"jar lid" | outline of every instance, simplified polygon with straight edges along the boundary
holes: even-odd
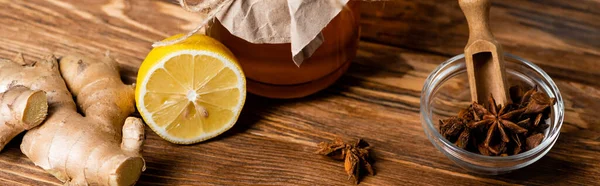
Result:
[[[324,39],[321,32],[342,9],[349,0],[331,0],[327,1],[299,0],[233,0],[223,2],[228,4],[215,16],[227,30],[234,35],[252,43],[262,44],[267,43],[273,44],[284,43],[290,43],[293,60],[299,66],[306,59],[311,56],[318,47],[323,43]]]

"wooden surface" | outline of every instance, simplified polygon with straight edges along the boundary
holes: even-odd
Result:
[[[139,185],[199,185],[208,184],[227,185],[260,184],[283,185],[339,185],[350,184],[343,170],[343,164],[314,154],[318,142],[332,139],[336,134],[346,139],[364,138],[374,146],[376,176],[364,178],[362,185],[430,185],[567,184],[600,185],[600,120],[597,115],[600,108],[600,0],[493,0],[491,14],[492,30],[506,51],[528,59],[538,65],[554,78],[565,100],[566,114],[561,136],[552,150],[539,161],[523,169],[501,176],[481,176],[470,174],[454,165],[426,139],[419,118],[419,103],[420,91],[427,75],[441,62],[454,55],[461,53],[468,38],[467,24],[455,0],[402,0],[392,2],[363,4],[362,40],[358,54],[348,73],[331,87],[310,97],[294,100],[271,100],[250,95],[239,121],[231,130],[215,139],[197,145],[181,146],[168,143],[149,130],[143,151],[148,167],[139,180]],[[131,83],[134,79],[137,67],[151,48],[151,42],[191,29],[200,20],[200,16],[182,11],[178,6],[166,1],[137,0],[133,1],[111,0],[78,1],[40,0],[17,1],[0,0],[0,58],[10,58],[18,52],[25,52],[27,60],[36,60],[49,53],[60,55],[73,52],[100,56],[107,51],[122,64],[124,79]],[[20,138],[16,138],[0,155],[0,185],[61,185],[56,179],[31,163],[19,150]]]

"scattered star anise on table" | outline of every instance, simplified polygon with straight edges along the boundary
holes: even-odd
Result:
[[[505,156],[517,154],[535,147],[540,144],[544,137],[543,131],[550,126],[544,122],[549,118],[551,109],[550,107],[555,104],[555,99],[548,97],[545,93],[537,91],[537,87],[525,92],[518,86],[510,87],[511,103],[504,105],[498,105],[490,94],[487,108],[480,104],[474,102],[467,108],[460,111],[456,117],[440,120],[439,125],[439,130],[443,137],[452,142],[460,148],[485,155],[494,155]]]
[[[365,171],[370,175],[374,175],[373,160],[370,156],[369,151],[371,147],[367,142],[361,139],[354,143],[349,144],[344,142],[340,137],[336,137],[334,141],[330,142],[322,142],[318,144],[319,150],[315,153],[327,156],[336,160],[344,160],[344,166],[345,170],[348,175],[348,179],[352,178],[355,184],[358,184],[361,174]]]

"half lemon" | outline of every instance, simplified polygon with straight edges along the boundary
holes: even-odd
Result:
[[[166,140],[178,144],[192,144],[212,138],[228,130],[235,124],[244,104],[246,95],[246,84],[244,75],[235,57],[223,44],[207,36],[201,35],[194,35],[178,44],[154,48],[148,55],[142,64],[138,72],[135,96],[138,109],[141,115],[153,131]],[[183,35],[177,35],[165,40],[175,39]]]

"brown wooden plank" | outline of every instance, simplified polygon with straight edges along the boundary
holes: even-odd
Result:
[[[597,12],[600,2],[589,0],[580,1],[544,0],[527,1],[519,0],[494,0],[490,15],[490,26],[496,38],[503,46],[506,52],[512,53],[525,58],[537,64],[554,77],[570,78],[572,81],[597,85],[600,77],[600,17]],[[362,20],[362,38],[366,40],[450,56],[462,53],[468,38],[468,26],[456,0],[423,1],[417,0],[404,0],[370,3],[363,3]],[[579,75],[573,77],[574,72]]]
[[[492,12],[493,30],[508,50],[523,49],[515,53],[538,63],[554,77],[565,99],[566,115],[563,133],[550,153],[535,164],[510,174],[499,176],[485,176],[473,175],[456,166],[431,145],[424,135],[419,118],[419,99],[424,80],[435,67],[450,56],[461,52],[467,37],[466,23],[455,1],[418,1],[404,0],[363,6],[367,11],[362,22],[365,42],[361,43],[357,58],[347,74],[333,86],[315,95],[295,100],[272,100],[250,95],[240,119],[233,129],[215,139],[197,145],[181,146],[168,143],[148,129],[144,152],[148,168],[139,181],[141,185],[198,185],[203,184],[226,185],[258,184],[283,185],[348,185],[342,164],[314,154],[318,142],[331,139],[336,135],[349,139],[364,138],[374,146],[377,176],[364,178],[363,185],[437,185],[458,184],[462,185],[541,184],[549,183],[595,185],[600,184],[600,123],[594,111],[600,110],[600,83],[596,82],[598,78],[598,38],[590,33],[598,29],[598,1],[495,1]],[[27,60],[36,60],[49,53],[60,55],[73,52],[99,56],[108,50],[122,65],[123,74],[130,83],[134,80],[137,67],[151,48],[150,44],[169,35],[184,32],[198,23],[201,16],[181,11],[176,5],[163,1],[21,1],[0,0],[0,52],[0,58],[10,58],[18,52],[25,52]],[[0,153],[0,178],[10,184],[45,185],[59,185],[59,181],[34,165],[20,153],[18,138]],[[398,47],[380,45],[368,41],[393,45]],[[568,25],[566,30],[555,25]]]

